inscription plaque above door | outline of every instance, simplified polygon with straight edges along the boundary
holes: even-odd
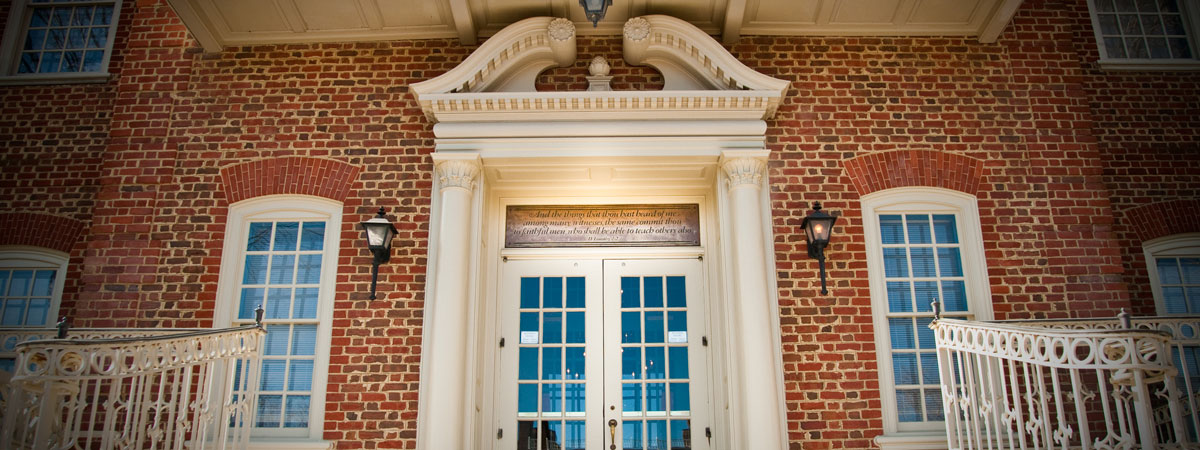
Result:
[[[663,246],[700,246],[699,204],[673,204],[627,205],[512,205],[507,207],[505,229],[505,248],[554,247]]]

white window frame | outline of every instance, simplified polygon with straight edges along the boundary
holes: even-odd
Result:
[[[883,448],[946,448],[945,422],[899,423],[891,358],[891,346],[887,315],[888,307],[882,245],[878,216],[884,214],[954,214],[956,218],[969,310],[975,320],[992,320],[991,296],[976,197],[958,191],[927,187],[904,187],[885,190],[863,196],[861,201],[875,340],[884,432],[875,442]]]
[[[1179,0],[1178,2],[1193,54],[1191,59],[1155,58],[1138,59],[1126,58],[1110,58],[1105,47],[1095,0],[1087,0],[1088,8],[1095,40],[1100,58],[1098,62],[1101,68],[1107,70],[1147,71],[1200,70],[1200,4],[1186,0]]]
[[[1162,315],[1168,315],[1164,301],[1161,284],[1155,259],[1159,257],[1200,257],[1200,233],[1182,233],[1150,240],[1143,243],[1144,259],[1149,277],[1156,308],[1157,314]]]
[[[29,23],[33,0],[12,0],[3,36],[0,40],[0,85],[66,84],[71,83],[106,83],[112,76],[109,69],[123,0],[97,0],[88,3],[99,5],[113,4],[113,15],[109,27],[108,36],[101,65],[102,70],[95,72],[17,74],[17,63]]]
[[[232,326],[237,312],[246,245],[251,221],[260,220],[280,221],[287,220],[306,221],[325,220],[326,226],[318,301],[318,325],[308,429],[252,430],[251,449],[319,449],[330,448],[331,442],[323,441],[325,404],[333,317],[333,304],[336,288],[337,265],[342,223],[343,203],[319,197],[296,195],[272,195],[242,201],[229,206],[218,286],[218,295],[214,313],[214,327],[220,328]]]
[[[0,269],[56,269],[55,282],[51,292],[51,301],[47,313],[47,323],[42,325],[22,326],[32,328],[45,328],[54,327],[57,322],[66,277],[66,273],[69,257],[66,253],[38,247],[12,245],[14,246],[0,246]]]

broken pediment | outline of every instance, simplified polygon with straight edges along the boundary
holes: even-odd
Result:
[[[427,116],[434,122],[496,122],[594,120],[697,120],[720,119],[763,120],[773,115],[789,85],[788,81],[766,76],[745,66],[709,35],[687,22],[670,16],[653,15],[632,18],[624,25],[623,54],[627,64],[652,66],[664,76],[664,89],[656,91],[608,91],[538,92],[533,85],[537,75],[550,68],[571,66],[576,60],[575,26],[568,19],[544,17],[529,18],[508,26],[490,38],[458,66],[439,77],[411,85],[411,90]]]

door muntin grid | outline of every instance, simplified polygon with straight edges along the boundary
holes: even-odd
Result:
[[[517,448],[521,450],[548,449],[574,450],[586,448],[586,395],[588,390],[586,368],[586,278],[582,276],[524,276],[519,279],[519,327],[517,405]]]

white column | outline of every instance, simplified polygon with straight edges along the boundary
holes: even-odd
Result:
[[[422,406],[419,419],[418,449],[460,449],[468,447],[466,439],[470,434],[468,418],[472,415],[467,397],[471,384],[469,374],[470,334],[469,327],[474,313],[470,300],[470,269],[474,188],[480,165],[476,159],[452,159],[438,162],[435,168],[439,189],[436,248],[432,290],[427,298],[426,316],[422,358]]]
[[[731,336],[731,349],[739,385],[734,388],[734,401],[739,404],[736,412],[740,438],[733,448],[772,450],[786,449],[782,401],[783,393],[779,375],[781,362],[776,353],[773,312],[769,291],[766,246],[764,236],[762,178],[766,170],[765,152],[753,152],[754,156],[726,155],[721,164],[728,186],[729,223],[732,229],[729,238],[732,252],[730,260],[734,281],[733,311],[735,316]]]

